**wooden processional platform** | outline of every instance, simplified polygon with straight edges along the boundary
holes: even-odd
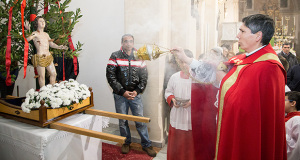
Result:
[[[68,108],[67,107],[52,109],[54,108],[44,106],[44,102],[41,102],[41,107],[37,109],[32,109],[30,113],[26,113],[21,109],[21,105],[25,98],[14,97],[10,96],[5,99],[0,99],[0,116],[3,116],[5,118],[11,119],[25,123],[41,127],[48,127],[54,129],[70,132],[87,136],[121,143],[125,142],[126,137],[119,136],[100,132],[86,129],[65,124],[59,122],[59,120],[63,119],[72,115],[82,112],[86,114],[103,116],[108,117],[133,121],[136,121],[146,123],[150,123],[150,118],[122,114],[104,111],[93,109],[91,109],[94,105],[92,89],[90,87],[91,96],[79,103],[74,104]]]

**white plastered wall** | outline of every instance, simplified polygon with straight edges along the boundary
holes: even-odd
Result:
[[[79,83],[82,83],[93,88],[95,108],[106,111],[115,112],[114,102],[111,89],[106,80],[106,65],[111,53],[119,49],[121,45],[121,36],[126,33],[132,33],[135,37],[135,47],[138,48],[147,43],[154,43],[167,48],[178,46],[189,49],[195,54],[203,49],[203,45],[197,43],[200,38],[202,43],[204,39],[205,30],[201,30],[201,34],[196,34],[196,24],[195,19],[191,15],[191,0],[184,1],[180,0],[145,0],[141,1],[133,0],[116,0],[112,1],[102,0],[95,0],[77,1],[73,0],[70,4],[68,10],[74,11],[79,7],[83,16],[76,25],[72,33],[73,43],[75,44],[79,41],[84,44],[79,57],[80,71],[77,79]],[[151,118],[151,122],[148,124],[150,140],[164,145],[168,132],[168,113],[169,109],[164,101],[164,92],[163,87],[166,63],[166,56],[164,56],[154,61],[148,61],[147,64],[149,75],[147,88],[142,96],[144,104],[144,115]],[[23,79],[22,69],[16,83],[19,88],[20,92],[19,96],[25,96],[26,92],[31,88],[35,88],[35,82],[33,68],[28,67],[26,79]],[[215,23],[215,16],[212,18],[207,17],[200,23],[202,28],[206,26],[207,23],[211,24],[210,38],[206,45],[210,47],[216,45]],[[132,131],[132,136],[138,137],[133,123],[130,123]],[[110,123],[118,124],[118,119],[111,119]],[[206,2],[207,7],[211,10],[212,2]],[[213,13],[203,12],[201,13],[216,15],[211,11]],[[14,96],[17,93],[15,88]]]
[[[119,49],[121,44],[121,37],[124,33],[124,0],[118,0],[111,1],[101,0],[93,0],[79,1],[73,0],[69,5],[68,9],[75,12],[76,8],[80,8],[83,16],[76,25],[72,33],[72,38],[74,45],[79,41],[84,44],[79,57],[80,72],[77,78],[78,82],[84,84],[93,88],[95,108],[111,112],[115,112],[113,98],[111,93],[112,91],[107,82],[105,74],[106,74],[106,65],[111,54],[113,52]],[[27,75],[25,79],[23,79],[23,69],[20,71],[19,76],[16,82],[16,86],[14,92],[15,96],[17,93],[17,86],[19,86],[19,96],[24,96],[28,90],[35,87],[34,71],[32,67],[27,67]],[[117,123],[117,119],[112,119],[112,123]]]

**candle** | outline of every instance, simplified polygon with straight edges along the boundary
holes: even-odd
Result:
[[[283,16],[282,18],[282,26],[283,24]]]

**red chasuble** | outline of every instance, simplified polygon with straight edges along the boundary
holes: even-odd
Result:
[[[216,151],[215,159],[222,160],[285,160],[287,154],[286,150],[285,127],[284,115],[285,111],[285,84],[286,74],[275,52],[270,44],[255,53],[237,62],[221,82],[219,104],[217,132]]]
[[[192,83],[191,100],[191,111],[192,131],[194,143],[195,156],[197,160],[213,160],[215,152],[216,130],[216,123],[217,109],[214,104],[217,100],[216,97],[218,89],[211,84],[206,84]]]

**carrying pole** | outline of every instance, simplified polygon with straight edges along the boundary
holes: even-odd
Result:
[[[127,120],[131,121],[135,121],[139,122],[148,123],[150,122],[150,118],[137,116],[121,114],[119,113],[114,113],[100,110],[92,109],[86,109],[85,112],[87,114],[103,116],[108,117],[114,118]]]
[[[73,126],[57,122],[55,122],[50,124],[50,128],[60,130],[69,132],[74,133],[91,137],[102,139],[110,141],[118,142],[122,144],[126,142],[125,141],[126,137],[119,136],[106,133],[95,131],[78,127]]]

